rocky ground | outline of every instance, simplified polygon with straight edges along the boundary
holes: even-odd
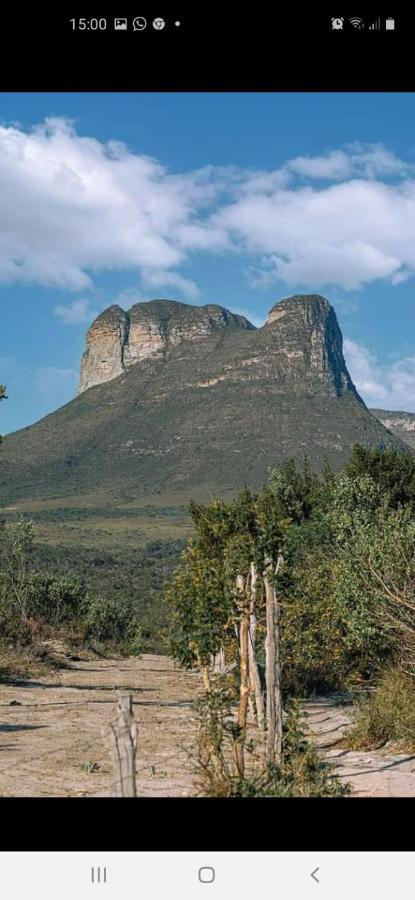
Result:
[[[72,661],[69,668],[55,670],[54,674],[23,682],[0,685],[0,796],[109,796],[113,791],[111,756],[105,732],[114,713],[118,691],[132,693],[134,700],[134,715],[138,725],[138,791],[141,796],[189,796],[198,793],[190,755],[196,731],[196,721],[192,704],[202,689],[197,675],[179,670],[166,656],[145,655],[141,658]],[[357,752],[345,749],[342,742],[350,724],[350,710],[345,697],[321,697],[306,702],[305,709],[311,735],[322,752],[333,762],[340,777],[352,785],[352,796],[415,796],[415,755],[395,754],[387,751]]]

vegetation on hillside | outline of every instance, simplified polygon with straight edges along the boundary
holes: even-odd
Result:
[[[62,639],[69,648],[82,647],[105,653],[139,653],[142,648],[165,651],[169,629],[171,653],[184,667],[200,669],[206,692],[199,705],[200,731],[197,762],[202,792],[214,796],[341,796],[346,790],[308,742],[297,701],[315,691],[346,690],[359,696],[350,744],[355,747],[375,747],[391,741],[412,750],[415,742],[415,457],[392,449],[369,450],[357,444],[346,467],[338,474],[328,467],[317,475],[306,461],[300,469],[293,459],[270,471],[266,485],[259,491],[243,490],[231,501],[191,502],[189,509],[194,537],[184,546],[184,529],[189,529],[180,507],[170,507],[171,539],[148,542],[147,521],[164,510],[115,508],[109,543],[88,545],[88,529],[109,531],[96,509],[42,510],[27,519],[12,511],[0,525],[0,662],[20,651],[39,659],[48,643]],[[54,546],[36,539],[37,526],[71,531],[70,543]],[[182,549],[181,564],[172,574]],[[5,389],[0,386],[0,400],[5,398]]]
[[[141,630],[137,615],[131,603],[121,603],[110,597],[93,596],[88,591],[84,580],[80,577],[63,573],[54,574],[46,569],[38,569],[33,563],[32,553],[35,539],[35,526],[30,520],[23,519],[12,525],[0,524],[0,650],[3,658],[14,657],[20,652],[37,660],[46,654],[46,647],[52,642],[63,639],[69,648],[83,647],[102,653],[116,652],[126,654],[139,654],[141,647]]]
[[[329,470],[318,476],[305,464],[301,471],[291,462],[273,470],[263,491],[254,494],[244,489],[232,503],[192,504],[191,511],[196,533],[183,555],[181,565],[166,593],[173,615],[172,653],[185,667],[200,667],[205,683],[206,705],[201,732],[205,771],[227,783],[229,796],[250,778],[248,710],[255,716],[264,762],[259,778],[268,778],[270,766],[282,773],[284,765],[283,709],[292,698],[323,689],[372,691],[363,708],[368,743],[381,732],[383,740],[414,740],[413,718],[407,722],[411,735],[402,728],[402,704],[415,701],[415,461],[411,454],[399,454],[393,450],[369,450],[356,446],[344,471],[335,475]],[[389,703],[381,726],[382,698],[387,690],[400,696],[399,704]],[[360,704],[360,733],[363,712]]]

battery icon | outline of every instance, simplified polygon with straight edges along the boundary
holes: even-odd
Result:
[[[395,22],[394,18],[386,18],[385,24],[386,30],[394,30],[395,28]]]

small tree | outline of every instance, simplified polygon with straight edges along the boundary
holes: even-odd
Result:
[[[0,562],[0,580],[1,600],[4,605],[13,606],[18,613],[22,621],[26,621],[28,613],[28,582],[29,558],[33,545],[35,528],[32,521],[21,519],[19,522],[3,529]]]
[[[5,394],[6,389],[5,386],[1,385],[0,386],[0,401],[7,399],[6,392]],[[1,435],[0,434],[0,444],[2,440]]]

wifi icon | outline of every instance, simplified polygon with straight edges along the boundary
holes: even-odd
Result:
[[[350,23],[356,30],[360,30],[364,27],[364,23],[363,19],[356,17],[348,19]]]

